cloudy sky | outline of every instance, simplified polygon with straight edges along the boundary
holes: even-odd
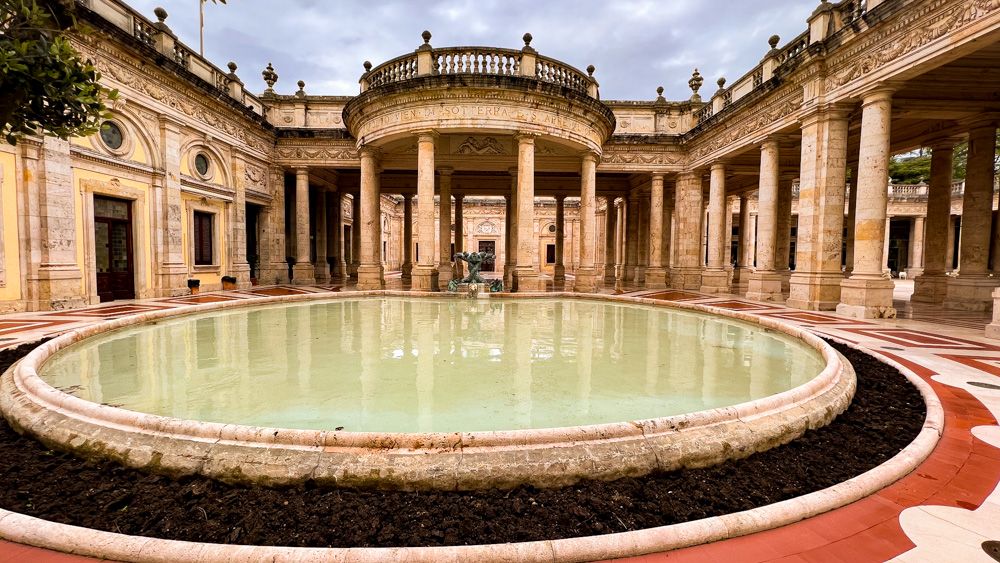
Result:
[[[685,99],[691,95],[686,83],[695,66],[707,80],[700,93],[711,94],[720,75],[734,81],[758,62],[767,51],[767,37],[776,33],[782,37],[782,45],[806,29],[805,20],[818,3],[811,0],[401,0],[229,0],[228,5],[206,3],[205,50],[207,57],[222,69],[230,59],[239,65],[238,73],[250,90],[260,93],[265,87],[259,72],[271,61],[280,77],[275,89],[284,94],[295,92],[297,80],[304,80],[310,94],[345,95],[356,94],[363,61],[378,63],[414,50],[422,41],[419,34],[426,28],[433,33],[433,46],[479,45],[520,49],[524,32],[533,34],[532,46],[541,53],[583,69],[594,63],[603,99],[654,99],[656,86],[663,85],[667,99]],[[185,44],[198,50],[198,0],[126,0],[130,5],[154,21],[153,8],[163,6],[169,14],[167,23]]]

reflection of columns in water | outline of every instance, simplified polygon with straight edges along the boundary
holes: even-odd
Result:
[[[357,349],[360,353],[361,414],[359,422],[363,427],[368,427],[368,415],[371,411],[375,397],[378,364],[379,344],[380,301],[373,301],[364,300],[356,302],[355,315],[354,321],[359,328],[358,335],[359,341]]]
[[[434,337],[435,332],[434,321],[437,316],[437,309],[443,308],[440,303],[427,302],[420,303],[416,311],[417,349],[416,374],[415,385],[417,397],[417,431],[428,432],[432,430],[433,421],[434,364],[436,355],[440,354],[444,355],[445,339],[443,333],[440,342],[441,350],[435,350]],[[441,319],[441,325],[438,329],[444,329],[444,319]]]
[[[564,309],[563,304],[560,300],[554,303],[553,334],[553,340],[552,344],[553,348],[552,352],[553,356],[557,358],[562,356],[562,336]]]
[[[579,411],[585,414],[590,412],[590,402],[592,374],[593,350],[593,340],[595,325],[594,310],[597,305],[581,302],[576,304],[577,317],[576,322],[576,352],[577,374],[577,390],[579,402]],[[602,310],[608,308],[602,306]]]
[[[300,390],[308,391],[311,385],[313,349],[312,327],[310,322],[311,310],[311,305],[289,306],[289,311],[294,313],[296,320],[296,329],[293,336],[298,353],[299,364],[297,378]]]
[[[645,394],[652,396],[656,391],[658,382],[659,370],[659,347],[658,343],[659,333],[659,312],[655,310],[645,310],[644,308],[643,312],[646,319],[646,375]]]
[[[771,338],[762,331],[759,330],[754,332],[753,336],[749,384],[749,399],[755,399],[763,397],[769,394],[771,374],[770,372],[771,364],[767,353]]]
[[[515,315],[518,321],[518,325],[514,339],[515,343],[515,350],[514,354],[515,362],[515,415],[518,428],[530,428],[532,411],[532,357],[533,323],[537,308],[526,303],[515,306]],[[506,331],[511,331],[513,327],[508,327]]]

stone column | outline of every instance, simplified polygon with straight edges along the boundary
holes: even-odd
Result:
[[[839,314],[859,318],[894,318],[896,313],[892,303],[894,283],[883,275],[882,264],[888,196],[887,184],[892,100],[890,90],[877,90],[863,96],[861,135],[858,171],[858,200],[855,223],[854,266],[851,277],[841,282],[841,303],[835,308]]]
[[[664,287],[669,287],[670,272],[674,245],[674,238],[673,233],[675,228],[673,223],[674,213],[674,199],[667,196],[665,191],[662,219],[661,258],[661,265],[664,270]]]
[[[754,226],[750,212],[750,194],[745,192],[739,196],[739,240],[737,258],[737,266],[734,276],[732,291],[738,294],[745,294],[748,289],[749,277],[753,268],[751,256],[753,247],[751,233]]]
[[[229,258],[228,273],[237,279],[237,287],[241,289],[250,287],[250,269],[247,257],[246,182],[246,162],[241,154],[237,153],[231,161],[231,169],[233,181],[233,200],[230,206],[231,212],[229,239]]]
[[[671,287],[677,289],[700,290],[702,283],[702,258],[700,254],[702,235],[702,214],[703,200],[701,171],[682,172],[678,177],[675,190],[676,236],[674,241],[677,247],[676,270],[671,272],[670,279]]]
[[[845,275],[849,276],[853,272],[854,252],[854,240],[855,224],[857,205],[857,164],[855,164],[852,169],[851,179],[849,181],[849,195],[847,220],[847,233],[846,248],[844,261],[844,267]]]
[[[606,285],[614,283],[616,275],[617,233],[618,226],[617,217],[618,213],[614,196],[606,196],[605,253],[604,274],[604,282]]]
[[[268,171],[268,190],[272,197],[271,202],[261,210],[258,220],[261,226],[260,231],[259,248],[260,264],[257,276],[259,284],[287,283],[287,268],[285,246],[285,177],[284,170],[277,166],[271,166]],[[154,177],[153,188],[154,198],[159,199],[155,194],[158,188],[156,175]],[[161,234],[165,240],[168,234],[165,232]],[[154,226],[163,224],[154,220]],[[155,216],[160,216],[158,211]]]
[[[946,259],[946,272],[952,272],[957,269],[957,261],[955,256],[956,236],[956,221],[960,221],[960,216],[952,216],[950,213],[950,200],[949,202],[949,212],[947,230]],[[944,296],[942,292],[941,302],[943,302]],[[946,289],[941,290],[946,292]]]
[[[403,243],[403,261],[401,267],[401,279],[404,281],[410,281],[413,267],[412,259],[413,241],[412,195],[408,194],[404,194]]]
[[[164,165],[163,176],[154,175],[152,207],[154,211],[153,232],[154,239],[158,241],[154,252],[157,262],[154,271],[157,275],[153,282],[156,287],[156,295],[161,297],[182,295],[188,292],[185,283],[187,268],[184,261],[182,227],[183,203],[181,193],[180,169],[181,163],[181,124],[165,117],[161,117],[159,134],[162,147],[160,155]],[[273,168],[269,177],[271,193],[275,197],[267,219],[272,241],[270,262],[266,265],[275,281],[287,277],[284,246],[284,171],[280,168]]]
[[[996,125],[973,128],[969,133],[969,144],[965,190],[963,198],[959,256],[959,275],[948,280],[946,297],[944,303],[946,308],[975,311],[991,310],[993,305],[992,291],[1000,281],[989,276],[988,266],[991,232],[994,177],[994,162],[996,151]]]
[[[759,176],[758,209],[756,244],[757,268],[749,277],[747,298],[762,301],[783,301],[783,295],[781,291],[781,278],[775,270],[777,215],[777,202],[779,183],[779,143],[773,139],[766,139],[761,146],[761,159]]]
[[[534,164],[535,134],[519,133],[516,137],[518,144],[517,205],[516,227],[517,237],[517,263],[514,269],[514,290],[519,291],[536,291],[545,290],[538,273],[537,246],[537,238],[534,231]]]
[[[839,107],[811,114],[802,120],[802,145],[800,155],[797,239],[795,272],[790,275],[787,305],[805,310],[835,310],[840,300],[842,273],[842,252],[848,125],[848,110]]]
[[[363,147],[360,153],[361,171],[359,202],[360,214],[354,218],[355,232],[360,244],[357,288],[361,290],[377,290],[384,289],[383,269],[380,258],[380,248],[381,244],[380,205],[379,150],[371,147]]]
[[[417,263],[412,272],[412,289],[422,291],[438,291],[438,269],[434,263],[435,227],[434,185],[435,175],[435,148],[437,132],[426,131],[418,134],[417,206],[418,240],[420,251],[417,258]]]
[[[635,284],[640,287],[644,285],[646,271],[648,266],[649,246],[649,221],[650,215],[648,198],[637,195],[638,199],[638,211],[637,222],[638,226],[637,249],[636,267],[635,274]]]
[[[460,253],[464,252],[464,223],[463,212],[464,194],[454,193],[455,203],[454,209],[455,217],[455,228],[454,233],[455,253]],[[459,260],[454,263],[455,276],[459,279],[463,279],[465,275],[464,272],[464,261]]]
[[[791,211],[793,186],[794,178],[786,176],[780,177],[777,204],[776,227],[776,244],[775,267],[776,272],[782,279],[782,293],[787,296],[790,290],[790,279],[791,275],[790,262],[792,215]]]
[[[924,229],[924,216],[915,216],[913,220],[911,227],[910,245],[909,252],[909,262],[907,270],[907,277],[913,279],[920,276],[923,271]]]
[[[626,200],[623,198],[621,202],[617,204],[616,209],[615,255],[615,283],[624,282],[626,253],[625,247],[626,231],[625,225],[626,217]]]
[[[890,247],[890,243],[891,221],[893,216],[887,215],[885,222],[883,245],[882,266],[882,270],[885,275],[892,275],[888,265],[888,256]]]
[[[505,263],[505,286],[513,290],[514,286],[514,272],[518,262],[517,258],[518,254],[518,167],[511,167],[508,171],[511,177],[511,181],[510,194],[507,200],[508,211],[507,216],[507,234],[507,244]]]
[[[738,200],[738,196],[727,196],[725,206],[725,223],[723,240],[724,268],[726,269],[728,282],[731,286],[732,280],[734,273],[734,263],[732,253],[732,244],[733,217],[735,205]]]
[[[328,283],[330,278],[329,266],[327,259],[328,252],[327,249],[327,194],[325,188],[320,188],[317,192],[316,202],[317,202],[315,229],[316,253],[316,258],[314,264],[315,278],[318,283]]]
[[[555,251],[554,282],[565,282],[564,249],[565,227],[565,195],[559,194],[555,196],[556,206],[556,218],[555,225],[556,229],[555,238]]]
[[[453,169],[449,167],[442,167],[439,171],[439,234],[438,238],[439,244],[439,258],[438,279],[441,287],[446,287],[454,275],[451,247],[452,241],[452,224],[451,185]]]
[[[624,230],[625,238],[624,242],[625,252],[623,281],[627,283],[636,281],[636,268],[638,264],[639,211],[638,208],[638,197],[635,193],[630,193],[627,198],[627,206],[625,212],[625,226]]]
[[[594,153],[588,152],[582,156],[581,169],[581,196],[579,212],[580,221],[579,246],[579,258],[576,270],[576,278],[573,291],[582,292],[596,292],[598,287],[601,276],[596,267],[597,229],[596,209],[597,205],[596,196],[596,169],[599,157]]]
[[[335,281],[343,283],[348,279],[343,236],[343,194],[339,191],[331,192],[332,202],[330,208],[328,221],[332,236],[334,257],[334,264],[332,267],[331,278]]]
[[[723,244],[726,220],[725,189],[725,165],[717,162],[712,164],[710,170],[709,200],[708,211],[708,255],[707,266],[702,277],[702,284],[700,290],[707,293],[729,293],[729,283],[728,274],[725,269]]]
[[[293,282],[297,285],[308,285],[316,282],[314,267],[311,260],[310,243],[311,226],[310,215],[310,207],[309,170],[305,166],[295,169],[296,177],[296,198],[295,205],[296,215],[295,222],[295,253],[296,262],[293,268]]]
[[[352,195],[352,229],[350,274],[352,278],[358,280],[358,269],[360,266],[361,244],[361,226],[360,222],[361,212],[361,197],[360,192]],[[373,172],[376,178],[372,181],[377,181],[377,172]],[[377,156],[373,156],[376,160],[375,166],[378,166],[377,162]]]
[[[666,271],[663,266],[664,198],[664,174],[655,172],[651,176],[649,228],[649,264],[645,278],[645,287],[652,288],[666,288]]]

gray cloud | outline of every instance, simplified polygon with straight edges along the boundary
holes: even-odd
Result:
[[[817,3],[806,0],[576,0],[454,0],[450,1],[306,0],[229,0],[229,5],[206,3],[206,56],[221,68],[231,59],[239,65],[238,73],[251,91],[260,92],[265,88],[259,72],[272,61],[280,77],[276,90],[282,93],[293,93],[296,81],[303,79],[310,94],[339,95],[356,94],[363,61],[378,63],[411,51],[421,43],[420,32],[430,29],[434,46],[479,45],[520,48],[523,32],[530,31],[534,37],[532,45],[541,53],[582,69],[594,63],[603,99],[654,99],[656,86],[663,85],[667,99],[685,99],[691,94],[686,84],[694,66],[707,78],[701,94],[712,94],[719,75],[735,81],[757,63],[768,49],[766,40],[773,33],[781,35],[783,44],[806,29],[806,19]],[[170,13],[167,23],[185,44],[198,50],[198,0],[128,0],[129,4],[152,19],[152,9],[160,4]]]

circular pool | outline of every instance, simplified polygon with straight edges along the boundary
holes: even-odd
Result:
[[[588,477],[612,478],[657,470],[708,465],[772,447],[831,420],[848,405],[855,385],[850,367],[818,339],[776,322],[729,313],[725,316],[696,307],[662,307],[641,299],[499,298],[482,299],[347,294],[334,298],[194,307],[191,314],[159,313],[97,325],[53,340],[29,355],[3,383],[0,407],[14,425],[57,447],[172,474],[201,473],[227,480],[275,484],[316,480],[351,486],[463,489],[512,486],[526,482],[548,487]]]

